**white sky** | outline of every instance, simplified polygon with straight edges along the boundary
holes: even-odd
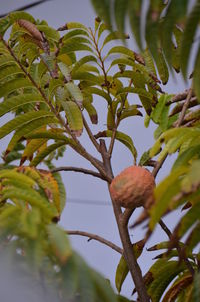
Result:
[[[62,175],[66,188],[68,201],[62,217],[61,224],[65,229],[82,230],[98,234],[120,245],[118,233],[106,185],[101,181],[92,177],[69,172],[64,172]],[[50,26],[57,28],[69,21],[78,21],[88,26],[92,27],[94,23],[95,14],[89,0],[55,0],[43,4],[37,7],[28,10],[35,18],[47,20]],[[116,252],[94,241],[87,242],[86,238],[85,237],[71,237],[72,246],[80,253],[91,266],[99,271],[114,284],[115,271],[120,257]],[[153,127],[145,129],[143,125],[143,119],[139,117],[127,120],[123,123],[121,129],[132,137],[140,155],[153,144]],[[132,158],[130,153],[120,143],[116,143],[112,161],[115,175],[128,166],[132,165]],[[56,166],[67,165],[90,167],[84,160],[67,149],[66,156],[57,162]],[[0,15],[23,5],[35,1],[23,0],[8,0],[6,1],[0,0]],[[164,89],[171,93],[179,92],[184,90],[183,83],[180,78],[176,81],[172,78]],[[100,126],[105,125],[105,104],[102,99],[97,98],[94,104],[100,113]],[[151,259],[155,255],[152,253],[144,253],[139,262],[144,273],[148,269],[151,264]],[[150,246],[157,242],[166,240],[165,235],[159,228],[147,245]],[[123,288],[122,293],[130,297],[132,289],[130,278],[129,277]],[[142,238],[142,230],[136,229],[130,233],[134,242]],[[108,206],[92,205],[84,204],[84,201],[97,201],[108,202]],[[170,162],[168,161],[165,165],[163,170],[160,174],[159,179],[164,177],[169,170]],[[85,133],[81,141],[93,152],[93,148],[88,144]],[[174,225],[176,219],[175,215],[170,218],[166,218],[170,225]],[[96,134],[98,132],[99,126],[91,127]],[[133,40],[131,40],[129,45],[134,46]],[[80,203],[73,203],[73,200],[80,201]],[[1,153],[4,150],[0,149]]]

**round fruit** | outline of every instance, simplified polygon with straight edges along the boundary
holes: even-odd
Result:
[[[112,180],[110,187],[110,193],[112,198],[116,203],[122,207],[127,208],[133,208],[142,206],[148,208],[154,202],[153,192],[155,185],[155,181],[153,175],[146,169],[139,166],[130,166],[124,170]]]

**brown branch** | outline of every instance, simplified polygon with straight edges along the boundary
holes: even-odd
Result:
[[[118,227],[118,229],[121,240],[123,247],[123,254],[127,263],[130,272],[138,294],[138,296],[141,302],[149,302],[150,300],[147,293],[145,285],[143,280],[142,273],[140,267],[137,262],[136,257],[133,250],[127,226],[124,225],[122,221],[122,211],[121,209],[111,197],[113,209]],[[106,147],[105,142],[102,138],[100,141],[100,149],[105,169],[109,177],[113,178],[113,174],[109,155]],[[108,184],[108,189],[109,187],[109,182]]]
[[[107,179],[103,177],[100,173],[90,170],[82,168],[75,167],[71,166],[60,166],[62,167],[55,168],[50,171],[52,173],[54,173],[62,171],[68,171],[77,172],[89,175],[105,180],[107,180]]]
[[[123,225],[127,227],[128,223],[129,220],[135,209],[136,208],[131,209],[127,209],[129,208],[125,209],[124,213],[122,215],[121,220]]]
[[[192,97],[193,93],[193,89],[191,87],[188,92],[188,94],[184,104],[178,120],[175,127],[177,128],[180,127],[184,119],[184,117],[186,113],[187,109],[189,105],[190,100]]]
[[[178,113],[181,112],[185,102],[181,103],[180,103],[175,106],[172,110],[169,116],[169,117],[173,116]],[[188,108],[195,107],[193,106],[199,105],[198,101],[196,97],[192,97],[194,98],[191,98],[190,103],[189,102]]]
[[[75,230],[66,230],[65,232],[69,235],[77,235],[87,237],[89,238],[88,241],[93,240],[94,240],[98,241],[111,248],[117,252],[121,254],[123,254],[123,250],[118,246],[116,245],[112,242],[98,235],[91,233],[83,231]]]
[[[85,118],[83,114],[82,113],[83,123],[85,128],[91,141],[95,147],[98,152],[99,152],[99,145],[94,136]]]
[[[174,103],[185,100],[187,97],[189,93],[190,89],[188,90],[184,91],[186,92],[180,93],[178,94],[173,97],[172,98],[171,100],[166,103],[167,106],[168,104],[168,106]],[[192,96],[194,96],[194,93],[192,93]]]

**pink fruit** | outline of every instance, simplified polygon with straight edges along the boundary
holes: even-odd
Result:
[[[116,203],[122,207],[127,208],[133,208],[142,206],[148,208],[153,203],[154,199],[153,192],[155,185],[155,181],[153,175],[146,169],[139,166],[130,166],[124,170],[112,180],[110,187],[110,193],[112,198]]]

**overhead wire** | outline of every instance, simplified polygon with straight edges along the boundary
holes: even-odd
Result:
[[[87,200],[74,198],[67,198],[67,202],[75,204],[83,204],[87,205],[100,206],[111,206],[111,203],[105,202],[107,201],[93,200],[95,201],[91,200]]]
[[[54,0],[38,0],[40,1],[33,2],[23,6],[17,8],[13,10],[6,13],[0,14],[0,18],[2,18],[9,14],[10,13],[14,11],[23,11],[31,8],[37,6],[46,2],[52,1]]]

